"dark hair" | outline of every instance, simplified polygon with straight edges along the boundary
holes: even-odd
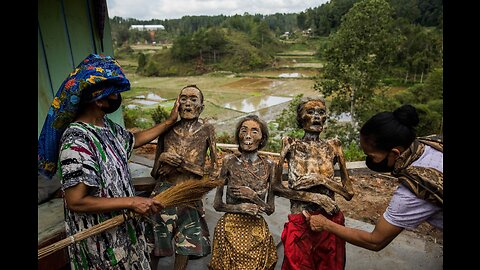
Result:
[[[194,84],[190,85],[188,85],[182,88],[180,92],[180,95],[182,91],[187,88],[194,88],[198,90],[200,94],[201,103],[203,103],[204,99],[204,97],[202,91]]]
[[[269,136],[268,125],[256,115],[247,115],[247,116],[243,118],[237,123],[235,135],[235,140],[238,145],[239,145],[239,132],[241,127],[243,123],[249,120],[252,120],[256,122],[260,125],[260,127],[262,134],[262,139],[259,145],[258,150],[262,149],[267,143]],[[240,146],[239,149],[241,151]]]
[[[319,101],[326,105],[325,100],[321,98],[314,98],[308,97],[308,98],[301,99],[303,100],[297,105],[296,112],[296,119],[298,128],[302,129],[304,120],[302,118],[302,114],[301,116],[302,111],[304,108],[305,104],[311,101]]]
[[[376,114],[366,121],[360,130],[360,135],[370,143],[375,149],[388,151],[397,146],[407,147],[415,140],[416,136],[414,127],[418,125],[419,121],[418,114],[415,107],[407,104],[402,106],[391,112],[386,111]]]

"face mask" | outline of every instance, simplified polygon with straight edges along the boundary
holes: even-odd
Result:
[[[120,95],[119,94],[117,99],[112,99],[108,98],[106,99],[108,103],[108,107],[102,107],[101,110],[107,114],[113,113],[114,112],[120,107],[122,99]]]
[[[372,158],[368,156],[366,158],[366,166],[371,170],[378,172],[389,172],[393,171],[393,166],[391,167],[388,166],[388,154],[381,162],[377,163],[373,162]]]

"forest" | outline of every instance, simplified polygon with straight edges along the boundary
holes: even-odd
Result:
[[[419,136],[442,133],[443,124],[443,2],[438,0],[332,0],[324,4],[298,13],[254,14],[206,16],[187,16],[177,19],[154,19],[146,21],[118,17],[110,18],[115,55],[119,59],[129,59],[135,63],[133,72],[137,75],[146,78],[194,76],[223,72],[227,74],[239,74],[279,69],[286,57],[298,57],[303,52],[315,52],[308,61],[318,63],[307,68],[316,72],[313,78],[313,89],[326,99],[332,115],[348,114],[352,120],[348,123],[338,123],[332,117],[324,136],[334,135],[340,138],[347,149],[358,152],[358,127],[375,112],[392,110],[402,104],[413,104],[420,114],[420,126],[416,129]],[[288,135],[301,136],[300,131],[296,128],[293,108],[298,100],[297,96],[277,117],[272,130]],[[152,31],[131,30],[130,25],[155,25],[162,24],[166,30]],[[141,45],[152,45],[156,50],[136,50],[132,48]],[[273,141],[271,149],[276,148]]]

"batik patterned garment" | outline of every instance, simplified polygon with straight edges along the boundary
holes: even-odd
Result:
[[[413,192],[417,197],[423,199],[443,208],[443,172],[431,166],[425,167],[413,165],[422,156],[427,145],[438,151],[442,152],[440,161],[443,169],[443,140],[435,139],[431,139],[428,137],[416,139],[397,159],[395,163],[392,175],[398,178],[400,182]]]
[[[239,213],[227,213],[219,219],[214,232],[213,252],[211,261],[208,265],[209,269],[218,270],[260,270],[273,269],[277,261],[277,253],[273,238],[263,217]]]
[[[109,198],[135,196],[128,165],[128,160],[132,153],[134,142],[133,134],[105,117],[105,128],[79,122],[70,124],[62,136],[59,160],[62,179],[62,190],[82,183],[90,187],[88,195]],[[136,219],[130,219],[122,224],[69,246],[69,251],[72,269],[150,269],[148,252],[143,234],[144,224]],[[65,220],[67,236],[77,233],[125,212],[117,211],[98,214],[74,212],[65,207]]]

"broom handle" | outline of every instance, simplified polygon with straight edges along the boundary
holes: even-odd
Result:
[[[38,250],[38,260],[39,260],[51,254],[72,244],[79,241],[91,236],[97,234],[106,230],[112,228],[121,224],[125,221],[125,215],[117,215],[117,216],[95,225],[89,228],[75,234]]]
[[[38,250],[38,260],[39,260],[51,254],[72,244],[79,241],[119,225],[125,221],[125,215],[118,215],[114,217],[91,227],[50,245],[45,247]],[[152,198],[160,202],[161,202],[161,192]],[[208,175],[204,175],[203,180],[208,179]],[[140,215],[138,214],[131,212],[129,212],[136,216]]]
[[[125,215],[117,215],[117,216],[95,225],[82,231],[75,234],[38,250],[38,260],[39,260],[78,241],[82,240],[86,238],[102,232],[108,229],[112,228],[121,224],[125,221]],[[152,198],[158,201],[160,200],[160,194]]]
[[[86,238],[102,232],[108,229],[112,228],[121,224],[125,221],[124,215],[118,215],[114,217],[84,230],[66,238],[47,246],[42,248],[38,250],[38,260],[39,260],[78,241],[82,240]],[[160,193],[152,199],[160,201]]]

